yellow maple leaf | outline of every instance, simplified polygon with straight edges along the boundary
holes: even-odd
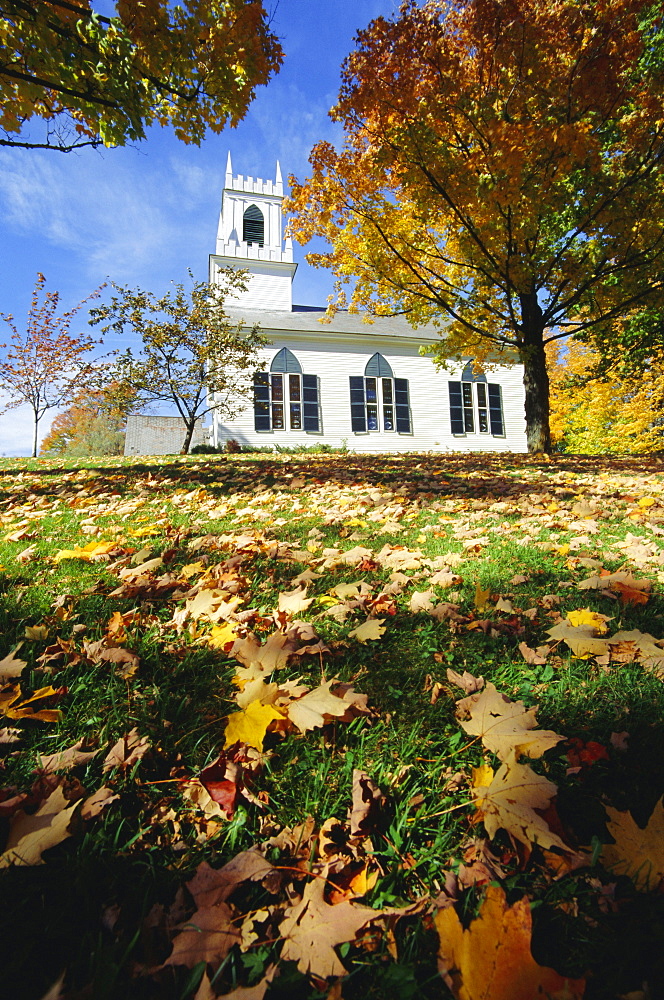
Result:
[[[224,623],[221,625],[213,625],[210,632],[208,640],[209,644],[214,648],[224,649],[230,643],[234,642],[237,638],[235,627],[229,623]]]
[[[225,746],[228,747],[237,742],[242,742],[258,750],[262,750],[266,733],[271,725],[277,721],[283,721],[284,715],[272,705],[265,705],[258,701],[253,701],[244,710],[230,714],[227,718],[227,725],[225,735]]]
[[[600,634],[604,634],[609,630],[605,622],[611,619],[597,612],[586,608],[570,611],[566,616],[567,620],[575,627],[583,625],[590,625]]]
[[[525,897],[508,907],[504,890],[497,886],[489,886],[477,917],[465,931],[454,907],[439,910],[433,919],[439,936],[439,959],[446,970],[445,979],[456,1000],[534,1000],[538,997],[560,1000],[580,1000],[585,991],[585,980],[567,980],[551,968],[538,965],[531,954],[532,921],[529,898]]]
[[[84,546],[76,546],[72,549],[66,549],[60,550],[53,556],[54,562],[59,563],[66,559],[81,559],[85,561],[90,561],[95,558],[100,556],[105,555],[117,546],[117,541],[106,541],[104,542],[91,542]]]
[[[478,582],[475,591],[474,605],[477,610],[483,610],[488,603],[491,591],[490,588],[483,590]]]

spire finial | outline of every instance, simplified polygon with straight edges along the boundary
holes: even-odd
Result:
[[[230,150],[228,152],[226,170],[226,186],[232,186],[232,166],[231,155]]]

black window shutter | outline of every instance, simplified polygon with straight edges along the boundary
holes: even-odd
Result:
[[[464,417],[463,412],[461,382],[457,381],[450,381],[448,384],[449,391],[450,411],[451,432],[456,435],[465,433]]]
[[[302,375],[303,409],[303,428],[305,431],[318,432],[320,428],[319,421],[319,405],[318,378],[314,375]]]
[[[257,372],[254,376],[254,419],[256,431],[271,431],[270,410],[270,401],[269,374],[265,372]]]
[[[394,378],[395,396],[395,405],[396,429],[398,433],[411,433],[411,426],[409,398],[408,380]]]
[[[489,410],[491,434],[495,436],[504,436],[505,432],[504,427],[501,387],[497,384],[488,384]]]
[[[366,420],[365,397],[364,378],[361,376],[349,376],[350,386],[351,426],[352,432],[366,433],[367,429]]]

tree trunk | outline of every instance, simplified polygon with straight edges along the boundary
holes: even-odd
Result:
[[[37,457],[38,442],[38,432],[39,418],[35,413],[34,421],[33,446],[32,457],[35,458]]]
[[[525,412],[528,453],[550,453],[551,449],[549,418],[549,381],[544,348],[544,329],[542,321],[542,312],[535,294],[520,295],[522,320],[521,328],[523,339],[521,350],[521,360],[524,366]]]
[[[183,445],[180,454],[185,455],[189,454],[189,449],[195,428],[196,418],[185,422],[186,426],[186,433]]]

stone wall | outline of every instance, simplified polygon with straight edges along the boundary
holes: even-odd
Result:
[[[181,451],[186,431],[183,420],[179,417],[155,416],[137,414],[128,416],[127,423],[124,454],[128,456],[137,455],[154,455],[177,454]],[[202,420],[198,420],[195,427],[191,445],[207,443],[208,439],[207,430],[203,429]]]

